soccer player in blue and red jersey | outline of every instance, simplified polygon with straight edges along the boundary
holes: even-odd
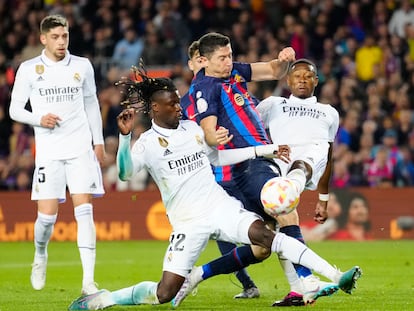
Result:
[[[212,166],[216,181],[225,189],[227,193],[241,201],[244,205],[248,204],[244,197],[243,193],[239,190],[236,183],[232,178],[231,170],[232,166],[228,165],[226,166]],[[259,289],[244,268],[236,272],[235,275],[243,287],[243,291],[240,293],[234,296],[235,299],[256,298],[260,296]],[[194,41],[188,48],[188,68],[196,75],[203,67],[203,63],[200,57],[198,41]],[[181,105],[183,112],[182,119],[186,119],[199,122],[197,110],[192,99],[189,95],[191,90],[181,98]],[[221,253],[224,255],[230,252],[237,247],[237,245],[229,242],[217,240],[217,244]],[[220,127],[216,132],[217,139],[219,140],[223,139],[227,142],[228,130]],[[220,151],[224,149],[224,145],[219,144],[217,147]],[[249,252],[252,248],[246,248]]]
[[[203,63],[203,68],[197,74],[190,87],[189,94],[189,106],[182,109],[191,116],[196,116],[195,120],[199,122],[205,133],[205,139],[210,146],[218,146],[216,131],[219,127],[223,127],[229,131],[230,135],[225,143],[224,148],[228,149],[269,144],[270,142],[257,109],[254,97],[248,92],[247,82],[254,81],[281,79],[287,72],[290,62],[295,60],[295,52],[292,48],[288,47],[280,51],[278,58],[267,62],[260,62],[252,64],[233,62],[231,43],[228,37],[218,33],[208,33],[199,39],[199,47],[200,57]],[[248,201],[246,208],[260,215],[266,220],[274,220],[264,212],[260,199],[260,193],[263,186],[268,180],[279,175],[279,168],[272,160],[262,159],[245,161],[232,167],[232,176],[238,187]],[[303,237],[300,230],[297,210],[289,214],[276,217],[281,232],[293,237],[304,243]],[[329,284],[304,281],[303,285],[307,291],[316,291],[311,299],[315,299],[321,296],[329,295],[337,290]],[[299,195],[305,187],[306,177],[302,170],[294,169],[287,175],[295,184]],[[309,281],[313,273],[308,269],[299,265],[295,265],[295,272],[288,269],[284,259],[280,258],[281,263],[286,275],[296,272],[301,279]],[[299,301],[297,305],[303,305],[303,301]],[[215,275],[215,271],[209,273]],[[290,301],[285,302],[289,305]]]

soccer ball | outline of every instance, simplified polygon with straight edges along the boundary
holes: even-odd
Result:
[[[273,217],[288,214],[294,210],[299,203],[299,193],[294,183],[290,179],[283,177],[276,177],[267,181],[263,187],[260,196],[263,207],[265,212],[269,215]]]

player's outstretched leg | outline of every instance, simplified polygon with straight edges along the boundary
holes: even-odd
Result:
[[[195,290],[197,286],[203,279],[202,277],[203,271],[202,267],[193,267],[192,271],[187,275],[183,284],[178,292],[171,302],[172,307],[176,308],[177,307],[178,307],[187,296]]]
[[[68,310],[101,310],[111,306],[116,305],[115,304],[111,297],[111,292],[107,290],[103,289],[93,294],[79,297],[70,304]]]
[[[259,290],[245,268],[243,268],[233,273],[237,278],[243,287],[243,291],[232,298],[241,299],[256,298],[260,296]],[[227,254],[237,247],[237,245],[233,243],[222,241],[217,241],[218,247],[222,255]]]
[[[357,280],[361,277],[362,273],[362,269],[358,266],[354,266],[354,267],[347,271],[343,273],[342,274],[339,280],[338,284],[340,289],[349,294],[352,294],[353,289],[355,289]]]

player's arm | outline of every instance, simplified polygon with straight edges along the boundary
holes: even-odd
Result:
[[[212,115],[211,115],[204,118],[200,121],[200,125],[204,132],[205,140],[209,146],[217,146],[219,143],[217,139],[217,135],[216,131],[217,125],[217,117]]]
[[[17,72],[14,84],[11,95],[11,101],[9,109],[10,118],[16,121],[34,126],[41,126],[41,122],[42,116],[29,111],[25,109],[26,104],[29,98],[31,90],[30,80],[28,78],[28,73],[24,72],[24,67],[21,65]]]
[[[117,122],[120,133],[119,136],[119,143],[116,161],[117,163],[118,175],[121,180],[125,181],[131,179],[134,174],[134,164],[133,159],[130,148],[131,140],[131,132],[134,125],[135,113],[134,109],[126,109],[120,113],[117,118]]]
[[[319,198],[315,212],[314,220],[319,223],[324,223],[328,217],[327,210],[327,205],[329,197],[329,185],[333,167],[332,153],[333,147],[333,143],[329,142],[329,147],[327,163],[325,170],[319,181],[317,189]]]
[[[218,150],[217,148],[213,147],[206,146],[207,150],[207,153],[210,163],[216,166],[223,166],[230,165],[242,162],[249,159],[253,159],[259,157],[275,158],[279,158],[279,154],[278,152],[279,146],[274,144],[269,144],[265,145],[253,146],[249,147],[232,149]]]
[[[251,79],[254,81],[273,80],[278,80],[284,77],[287,73],[289,66],[289,62],[295,61],[295,52],[293,48],[288,47],[279,52],[278,59],[274,59],[268,62],[262,62],[252,63],[251,66],[252,71],[252,75]]]
[[[103,132],[102,119],[98,100],[96,96],[90,96],[84,97],[85,108],[85,112],[86,112],[90,130],[91,132],[94,149],[96,155],[98,160],[102,166],[104,159],[104,153],[105,155],[104,144]]]
[[[84,102],[85,112],[87,116],[88,122],[92,137],[92,141],[94,146],[94,150],[98,160],[102,166],[103,165],[105,152],[104,148],[103,125],[99,102],[96,93],[96,88],[94,74],[94,70],[91,63],[88,61],[86,66],[84,89]]]

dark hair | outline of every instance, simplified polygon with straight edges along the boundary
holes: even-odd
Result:
[[[123,77],[114,85],[124,87],[121,93],[125,94],[125,100],[120,104],[127,108],[134,107],[138,112],[149,113],[150,111],[150,105],[154,95],[160,91],[175,92],[178,90],[170,78],[149,78],[141,60],[139,67],[134,66],[130,67],[134,77],[133,81],[131,78]]]
[[[56,27],[62,26],[63,27],[68,27],[68,23],[66,18],[60,15],[50,15],[48,16],[47,16],[41,21],[40,26],[40,34],[44,34],[48,32],[52,29]]]
[[[290,63],[289,72],[288,70],[289,74],[292,70],[294,70],[296,65],[301,64],[305,64],[309,65],[309,69],[315,73],[316,76],[317,74],[317,68],[315,64],[310,60],[305,58],[302,58],[295,61],[291,64]]]
[[[226,36],[219,33],[211,32],[213,33],[208,33],[204,35],[198,40],[199,42],[199,47],[200,55],[209,58],[218,48],[227,46],[230,42],[230,38]]]
[[[188,48],[187,52],[189,59],[192,59],[197,52],[199,53],[199,41],[193,41],[189,47]]]

